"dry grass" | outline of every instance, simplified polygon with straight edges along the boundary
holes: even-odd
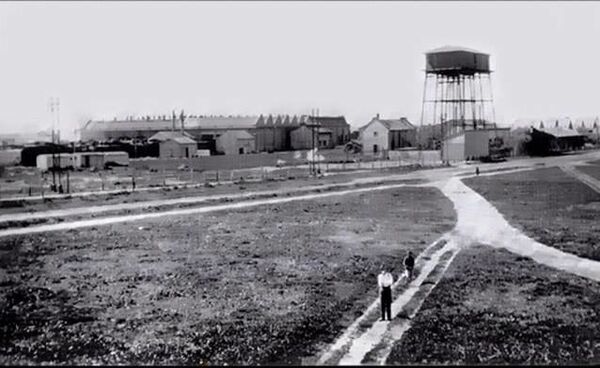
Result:
[[[315,354],[323,343],[330,342],[364,310],[376,296],[375,280],[381,264],[400,272],[402,258],[409,249],[418,252],[454,225],[452,204],[435,189],[403,188],[394,190],[268,206],[240,211],[225,211],[204,216],[173,217],[72,231],[0,239],[0,265],[4,275],[0,281],[0,298],[4,306],[1,317],[0,363],[156,363],[166,364],[233,363],[244,364],[301,363],[303,358]]]
[[[445,275],[424,303],[419,313],[412,322],[412,327],[394,347],[387,363],[393,364],[599,364],[600,357],[600,287],[598,283],[567,274],[539,265],[528,259],[514,255],[507,251],[478,246],[461,251]]]
[[[579,256],[596,260],[600,259],[600,195],[584,184],[572,178],[556,167],[532,171],[487,177],[468,178],[464,182],[492,203],[509,222],[529,236],[542,243]]]

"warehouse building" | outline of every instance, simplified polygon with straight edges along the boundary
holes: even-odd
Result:
[[[222,135],[228,132],[242,132],[237,137],[246,136],[242,140],[248,141],[247,133],[254,137],[254,148],[245,145],[244,151],[267,152],[292,150],[291,132],[306,123],[313,122],[320,124],[321,128],[327,129],[330,133],[323,130],[323,140],[327,141],[326,146],[344,144],[350,140],[350,127],[343,116],[329,117],[325,116],[313,117],[306,115],[264,115],[258,116],[193,116],[185,117],[183,122],[165,117],[148,117],[144,118],[106,121],[89,121],[81,130],[81,141],[125,141],[133,139],[147,140],[159,132],[182,130],[189,134],[188,138],[195,140],[201,148],[210,149],[212,153],[217,153],[217,139]],[[226,149],[226,151],[239,153],[240,146],[235,149]],[[231,138],[226,137],[223,141]]]
[[[102,141],[137,138],[142,139],[148,139],[157,133],[162,131],[179,130],[183,129],[190,134],[193,139],[198,141],[215,140],[219,135],[231,130],[254,130],[258,119],[256,116],[193,116],[184,118],[183,127],[180,121],[175,121],[166,117],[158,118],[135,119],[104,121],[88,121],[81,130],[81,141]]]
[[[264,117],[261,115],[257,121],[255,133],[256,141],[256,151],[261,152],[265,152],[284,151],[291,150],[291,140],[290,135],[291,131],[299,127],[302,122],[302,117],[285,115],[270,116]]]

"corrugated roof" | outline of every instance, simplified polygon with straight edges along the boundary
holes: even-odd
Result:
[[[245,129],[254,128],[258,120],[257,116],[244,116],[240,117],[236,116],[206,116],[202,117],[189,117],[184,120],[184,127],[187,129]],[[161,131],[166,131],[172,129],[173,123],[172,119],[162,120],[147,120],[124,120],[102,121],[90,121],[84,128],[84,130],[109,131],[128,131],[132,130]],[[181,128],[181,123],[178,118],[175,122],[175,129]]]
[[[464,47],[456,46],[452,46],[446,45],[448,46],[444,46],[427,51],[426,54],[442,53],[449,52],[466,52],[480,54],[489,55],[489,54],[472,49]]]

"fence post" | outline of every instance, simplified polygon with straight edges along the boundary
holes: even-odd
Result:
[[[218,184],[219,181],[219,170],[217,169],[216,174],[216,178]]]

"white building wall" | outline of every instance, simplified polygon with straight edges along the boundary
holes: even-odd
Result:
[[[389,148],[389,141],[388,130],[382,123],[378,121],[374,121],[366,126],[366,128],[361,131],[360,136],[360,140],[363,147],[363,153],[370,154],[375,154],[375,145],[377,152],[387,151]]]

